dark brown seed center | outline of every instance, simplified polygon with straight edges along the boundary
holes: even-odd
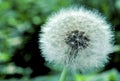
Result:
[[[85,32],[80,32],[77,30],[73,30],[75,31],[72,31],[66,34],[66,36],[65,40],[66,44],[67,44],[73,49],[82,49],[87,47],[89,42],[89,40],[87,36],[85,36]]]

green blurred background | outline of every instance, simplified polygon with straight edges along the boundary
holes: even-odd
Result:
[[[68,81],[120,81],[120,30],[120,0],[0,0],[0,81],[58,81],[61,70],[57,67],[53,67],[52,65],[48,64],[46,64],[44,58],[42,58],[40,49],[38,49],[38,34],[40,30],[40,26],[45,23],[47,17],[53,12],[57,11],[61,8],[69,7],[73,5],[78,6],[84,6],[91,9],[95,8],[96,9],[100,12],[106,17],[108,22],[112,24],[112,29],[114,30],[115,38],[115,52],[111,54],[110,55],[110,63],[107,64],[105,68],[99,71],[94,73],[95,74],[83,75],[77,74],[71,77],[69,73],[67,80]]]

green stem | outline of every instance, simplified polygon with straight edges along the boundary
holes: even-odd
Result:
[[[59,81],[65,81],[66,80],[67,72],[67,68],[65,66],[61,74],[61,76]]]

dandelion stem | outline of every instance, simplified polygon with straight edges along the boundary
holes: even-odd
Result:
[[[67,68],[65,66],[61,74],[60,79],[59,81],[65,81],[66,80],[67,72]]]

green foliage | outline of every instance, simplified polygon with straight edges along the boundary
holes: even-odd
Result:
[[[4,52],[0,53],[0,62],[5,62],[9,60],[10,60],[10,55],[6,53],[2,53]]]
[[[114,69],[107,71],[100,74],[96,74],[92,75],[84,76],[81,75],[81,77],[85,80],[81,80],[83,81],[119,81],[120,77],[120,74]],[[80,79],[76,79],[76,81],[81,81],[80,77],[78,78]]]
[[[0,55],[3,55],[2,58],[5,56],[4,52],[10,56],[10,57],[14,55],[14,51],[17,49],[22,47],[25,41],[26,43],[28,37],[24,37],[23,35],[25,31],[26,32],[32,34],[34,31],[36,26],[37,26],[44,22],[47,16],[51,14],[50,13],[51,11],[55,11],[62,7],[66,6],[70,4],[70,2],[58,0],[0,0],[0,44],[1,42],[0,49],[1,53]],[[1,62],[4,59],[0,59]],[[48,3],[50,4],[47,4]],[[6,60],[7,62],[7,59]]]
[[[66,81],[119,81],[120,79],[120,74],[116,71],[118,70],[113,69],[108,71],[107,71],[100,74],[84,75],[77,74],[76,73],[74,77],[70,77],[72,76],[70,75],[69,74]],[[59,76],[57,74],[55,75],[51,75],[40,77],[33,78],[32,81],[49,81],[47,80],[52,81],[58,81]]]

